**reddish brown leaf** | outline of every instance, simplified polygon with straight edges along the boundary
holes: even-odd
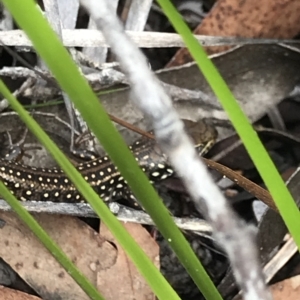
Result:
[[[118,255],[116,263],[111,267],[101,271],[98,274],[98,289],[102,291],[104,287],[110,286],[112,288],[105,288],[106,292],[102,294],[106,300],[114,300],[116,299],[129,300],[133,299],[138,300],[147,300],[156,299],[150,288],[126,254],[105,226],[101,224],[101,236],[115,244],[118,250]],[[157,267],[159,266],[159,249],[157,244],[147,231],[139,224],[127,223],[123,223],[124,227],[128,230],[131,235],[142,248],[148,256]]]
[[[219,0],[201,24],[195,29],[194,33],[199,35],[243,37],[263,38],[292,38],[300,32],[300,24],[299,20],[300,14],[300,1],[296,0],[263,0],[259,1],[247,0]],[[167,67],[177,66],[188,62],[192,60],[190,55],[186,48],[181,48],[169,63]],[[208,54],[218,53],[226,50],[230,47],[206,47]]]

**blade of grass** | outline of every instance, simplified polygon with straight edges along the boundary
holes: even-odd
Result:
[[[65,269],[72,277],[91,299],[99,300],[104,299],[90,281],[87,279],[64,253],[60,248],[47,234],[39,225],[35,219],[26,211],[19,202],[10,192],[0,180],[0,193],[8,203],[14,210],[18,215],[22,221],[23,221],[45,246],[55,258]],[[1,87],[1,81],[0,84]]]
[[[91,187],[83,178],[81,175],[54,143],[36,122],[23,108],[5,86],[1,80],[0,82],[0,91],[9,102],[11,106],[19,115],[21,119],[25,122],[28,127],[38,138],[41,143],[46,147],[69,177],[74,183],[78,190],[89,203],[98,215],[108,226],[112,233],[114,233],[117,238],[124,249],[129,249],[129,254],[127,255],[133,256],[133,260],[144,277],[151,276],[147,281],[156,294],[162,299],[167,299],[171,294],[173,299],[179,299],[178,296],[170,286],[165,279],[152,263],[128,232],[113,215],[108,208]],[[58,249],[47,243],[44,246],[52,253],[57,253]],[[18,214],[21,209],[21,203],[11,203]],[[30,228],[35,228],[34,232],[38,234],[37,236],[40,237],[41,228],[37,229],[36,226],[29,223]],[[86,286],[86,282],[78,281],[84,290],[88,290],[89,286]],[[72,269],[66,269],[72,275]],[[69,266],[63,261],[63,266]],[[26,221],[31,221],[32,219],[27,218]],[[42,241],[44,244],[44,235]],[[64,253],[60,253],[61,257]]]
[[[163,235],[169,242],[177,255],[207,299],[222,299],[187,242],[174,223],[168,212],[161,202],[145,175],[139,168],[135,160],[120,136],[110,122],[108,117],[97,99],[81,76],[76,66],[70,59],[68,54],[53,31],[30,0],[19,1],[3,0],[5,4],[20,25],[27,33],[37,50],[46,62],[62,87],[70,96],[86,121],[125,178],[137,197],[141,202]],[[130,257],[147,280],[156,294],[162,294],[161,289],[165,291],[164,295],[168,294],[167,298],[177,299],[172,289],[165,285],[165,280],[162,276],[158,276],[150,266],[140,250],[133,250],[133,244],[127,243],[129,238],[107,216],[108,212],[101,207],[92,193],[85,193],[86,189],[81,188],[82,184],[82,178],[75,175],[76,171],[69,166],[65,168],[61,155],[56,153],[55,158],[85,198],[89,201],[96,212],[107,225]],[[33,132],[38,133],[35,127],[29,127]],[[201,282],[205,277],[205,285]]]
[[[271,194],[283,218],[299,249],[300,249],[300,235],[299,231],[300,225],[300,217],[298,208],[291,195],[284,183],[273,162],[270,158],[266,150],[262,144],[257,134],[253,129],[248,119],[238,104],[235,98],[216,68],[208,57],[203,48],[197,41],[172,4],[169,0],[157,0],[178,33],[180,34],[191,54],[214,92],[220,101],[223,107],[245,146],[254,164],[262,177],[264,182]]]

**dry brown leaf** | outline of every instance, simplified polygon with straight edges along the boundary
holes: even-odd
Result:
[[[287,39],[292,38],[300,32],[300,24],[299,20],[300,14],[300,1],[296,0],[262,0],[258,1],[248,0],[219,0],[215,5],[207,16],[195,30],[195,34],[203,35],[231,37],[274,38],[283,38]],[[166,67],[171,67],[181,65],[192,60],[190,55],[186,48],[181,48],[172,59]],[[207,47],[206,50],[208,54],[218,53],[226,50],[230,47]]]
[[[3,300],[37,300],[41,299],[41,298],[31,295],[15,290],[2,286],[0,286],[0,299]]]
[[[57,299],[58,295],[61,299],[89,299],[86,295],[70,276],[41,244],[26,226],[18,219],[14,213],[0,212],[0,219],[4,221],[5,225],[1,228],[0,251],[0,256],[42,297],[46,299]],[[87,225],[78,219],[70,217],[53,215],[40,214],[35,216],[38,222],[78,267],[81,271],[96,286],[97,274],[99,270],[108,268],[114,264],[116,260],[116,250],[111,244],[107,242],[97,233]]]
[[[121,300],[147,300],[156,299],[150,288],[126,254],[111,234],[105,225],[101,225],[100,233],[105,239],[110,241],[115,244],[118,250],[118,256],[115,264],[105,270],[99,271],[98,275],[98,289],[102,291],[104,286],[109,286],[112,288],[106,290],[107,293],[103,293],[104,298],[107,300],[123,299]],[[122,224],[141,247],[156,266],[159,267],[159,248],[157,244],[147,231],[139,224],[127,223]]]
[[[273,285],[270,287],[273,297],[274,300],[294,300],[299,299],[300,287],[300,275],[293,277],[277,283]]]

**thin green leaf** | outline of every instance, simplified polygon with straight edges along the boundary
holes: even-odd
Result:
[[[99,293],[96,289],[91,283],[79,270],[72,262],[64,253],[60,248],[47,234],[40,226],[37,222],[23,207],[20,203],[10,192],[0,180],[0,193],[8,203],[18,215],[22,221],[23,221],[45,246],[56,259],[66,270],[91,299],[100,300],[104,299]],[[0,91],[2,88],[2,84],[0,81]]]
[[[111,231],[125,249],[129,249],[129,253],[134,256],[134,262],[138,265],[138,269],[142,268],[141,273],[144,275],[151,276],[149,284],[161,299],[168,299],[170,294],[175,299],[180,299],[161,274],[152,263],[135,241],[120,223],[113,215],[108,208],[91,187],[55,144],[35,121],[23,108],[0,80],[0,90],[3,95],[9,102],[13,109],[18,113],[20,117],[26,124],[31,131],[37,136],[39,140],[50,152],[75,185],[84,198],[88,200],[95,211],[108,226]],[[57,249],[48,243],[44,243],[44,239],[40,240],[51,253],[57,253]],[[84,290],[88,291],[89,286],[86,285],[87,280],[83,281],[80,281],[74,278],[78,283],[81,283]],[[37,229],[33,227],[37,233],[41,232],[41,228]],[[72,269],[67,269],[67,270],[73,277]],[[14,203],[14,207],[18,206],[22,205],[19,203]],[[32,227],[31,223],[27,224],[27,225]],[[62,264],[64,267],[69,265]],[[51,240],[49,236],[47,240]],[[61,257],[64,253],[60,253]],[[20,210],[19,207],[17,214]]]
[[[300,222],[299,211],[289,191],[285,185],[280,175],[261,142],[257,134],[253,129],[248,119],[238,104],[235,98],[216,68],[208,57],[203,48],[197,41],[174,7],[169,0],[157,0],[176,30],[181,36],[194,59],[216,95],[219,99],[224,109],[227,113],[232,123],[244,144],[252,160],[264,181],[274,200],[283,218],[299,249],[300,249],[300,232],[299,234]]]

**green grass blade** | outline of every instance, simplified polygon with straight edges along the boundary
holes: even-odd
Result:
[[[9,191],[0,180],[0,194],[8,203],[18,215],[22,221],[23,221],[45,246],[55,258],[65,269],[72,277],[91,299],[100,300],[104,299],[93,285],[79,270],[64,253],[60,248],[47,234],[39,225],[35,219],[27,212],[19,202]]]
[[[129,254],[134,257],[134,261],[138,267],[138,268],[145,277],[150,275],[149,284],[161,299],[167,299],[171,294],[174,299],[180,299],[161,274],[152,263],[135,241],[119,222],[112,214],[107,207],[90,186],[83,178],[50,138],[44,133],[42,129],[23,108],[4,85],[0,80],[0,91],[9,102],[13,109],[18,113],[20,117],[27,125],[30,130],[37,136],[39,140],[50,152],[76,186],[85,199],[88,199],[91,205],[95,211],[108,226],[112,233],[114,233],[119,242],[125,249],[129,249]],[[50,244],[44,244],[51,253],[57,253],[57,249]],[[83,288],[85,291],[90,287],[85,285],[87,280],[85,282],[81,281],[78,282],[83,284]],[[40,233],[42,229],[34,227],[36,232]],[[17,205],[20,207],[21,203],[14,203],[14,209]],[[72,274],[73,269],[67,269]],[[40,241],[44,242],[44,238]],[[21,208],[16,211],[19,212]]]
[[[245,146],[252,160],[264,181],[274,200],[285,222],[299,249],[300,249],[300,232],[299,234],[300,222],[299,211],[289,191],[285,185],[280,175],[261,142],[257,134],[253,129],[248,119],[245,115],[223,79],[216,68],[208,57],[203,48],[197,41],[174,7],[169,0],[157,0],[176,30],[181,36],[200,69],[216,95],[219,99],[223,107]]]

